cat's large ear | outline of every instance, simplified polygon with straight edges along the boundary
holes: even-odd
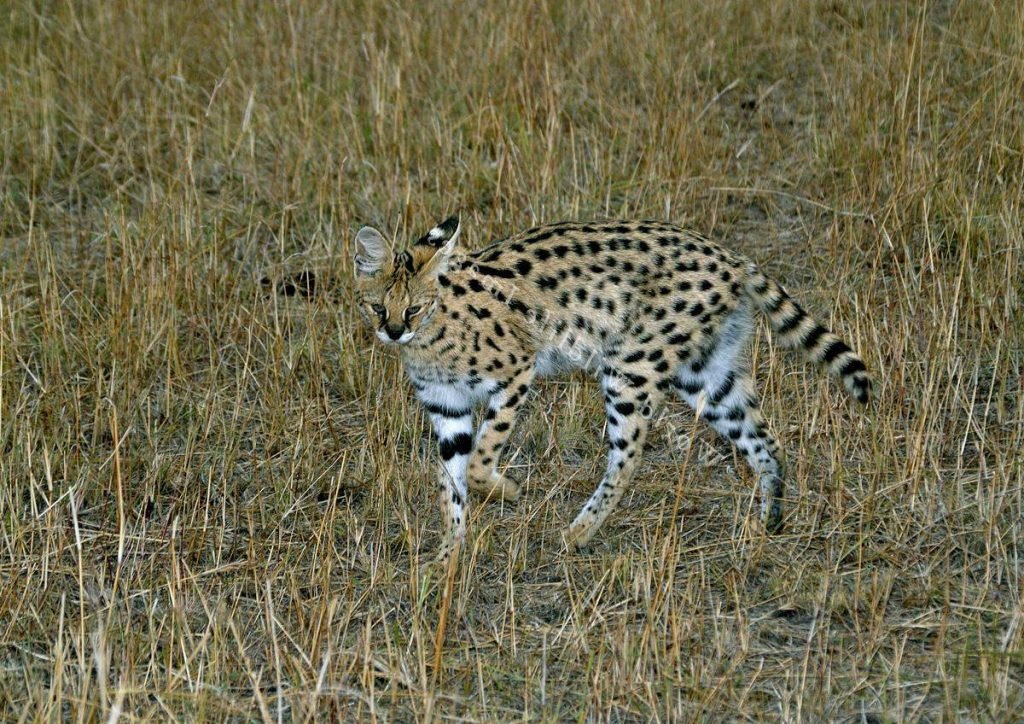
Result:
[[[392,254],[390,246],[379,231],[371,227],[363,227],[357,233],[354,240],[354,264],[357,276],[365,277],[374,275],[382,269],[386,260]]]
[[[424,245],[436,248],[441,248],[448,244],[454,244],[456,241],[461,229],[459,216],[457,214],[451,216],[438,224],[422,237],[416,241],[416,245]]]
[[[416,246],[427,246],[435,248],[436,252],[432,256],[423,266],[420,274],[436,276],[444,273],[447,269],[449,260],[457,246],[461,227],[458,215],[453,215],[433,228],[416,242]]]

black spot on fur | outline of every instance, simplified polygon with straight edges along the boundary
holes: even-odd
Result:
[[[440,452],[442,459],[446,461],[451,459],[456,455],[467,455],[471,452],[472,446],[472,437],[466,432],[456,434],[454,437],[440,441]]]
[[[457,418],[470,415],[472,411],[468,408],[453,408],[442,404],[428,403],[424,407],[428,413],[438,415],[449,418]]]
[[[731,392],[735,382],[735,374],[731,371],[726,377],[721,387],[713,394],[710,397],[711,402],[718,404]]]
[[[851,375],[857,372],[867,371],[864,364],[859,358],[852,358],[843,364],[839,371],[839,374],[844,377]]]
[[[693,395],[697,394],[701,389],[701,384],[696,382],[685,382],[681,384],[681,389],[687,393]]]
[[[778,331],[779,334],[786,334],[795,329],[806,316],[806,314],[800,306],[796,305],[792,315],[779,324]]]
[[[843,353],[852,351],[845,343],[840,340],[834,340],[826,347],[822,356],[822,362],[827,364],[831,362]]]
[[[816,325],[806,336],[802,341],[802,345],[806,349],[810,350],[814,348],[821,336],[827,333],[826,329],[820,325]]]

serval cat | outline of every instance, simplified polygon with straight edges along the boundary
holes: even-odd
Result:
[[[853,398],[866,404],[872,386],[863,362],[840,338],[813,320],[786,292],[745,257],[670,223],[647,221],[557,223],[527,230],[471,253],[459,248],[460,220],[451,216],[403,251],[396,252],[379,231],[365,226],[357,232],[353,247],[358,309],[383,343],[399,349],[407,374],[432,423],[440,448],[442,489],[448,529],[437,557],[444,562],[465,535],[468,490],[515,500],[520,486],[498,469],[499,457],[535,377],[580,367],[593,371],[601,382],[606,409],[609,446],[606,474],[565,533],[569,544],[586,545],[619,502],[637,466],[651,419],[666,395],[673,392],[699,411],[702,418],[742,452],[758,479],[761,521],[768,532],[779,530],[783,519],[781,470],[777,443],[762,419],[745,349],[755,310],[765,314],[779,345],[798,350],[839,378]],[[474,431],[474,408],[480,403],[487,407]]]

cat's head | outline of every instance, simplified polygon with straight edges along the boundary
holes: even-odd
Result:
[[[448,262],[456,248],[461,227],[458,216],[452,216],[434,227],[404,251],[396,253],[380,232],[370,227],[361,227],[354,239],[353,254],[356,282],[356,302],[361,314],[383,343],[405,345],[428,323],[436,310],[440,288],[436,278],[447,270]]]

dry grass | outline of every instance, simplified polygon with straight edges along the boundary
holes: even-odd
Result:
[[[334,3],[8,3],[0,11],[0,717],[30,719],[375,719],[562,719],[1009,720],[1024,707],[1022,289],[1024,14],[1019,3],[784,0],[623,4],[551,2],[407,4],[354,1]],[[861,413],[814,370],[760,342],[754,347],[766,412],[788,453],[790,513],[785,534],[766,540],[751,527],[752,480],[742,464],[679,405],[655,433],[635,490],[588,552],[566,553],[558,538],[603,469],[600,399],[582,377],[545,384],[521,425],[510,460],[527,483],[519,504],[474,507],[467,546],[452,583],[417,578],[416,564],[435,550],[440,524],[427,427],[392,357],[374,345],[351,307],[346,246],[355,228],[369,222],[407,239],[452,210],[462,211],[468,244],[479,245],[535,222],[584,217],[669,217],[721,238],[753,257],[859,348],[880,382],[877,403]],[[313,268],[326,292],[311,301],[263,294],[259,278]]]

